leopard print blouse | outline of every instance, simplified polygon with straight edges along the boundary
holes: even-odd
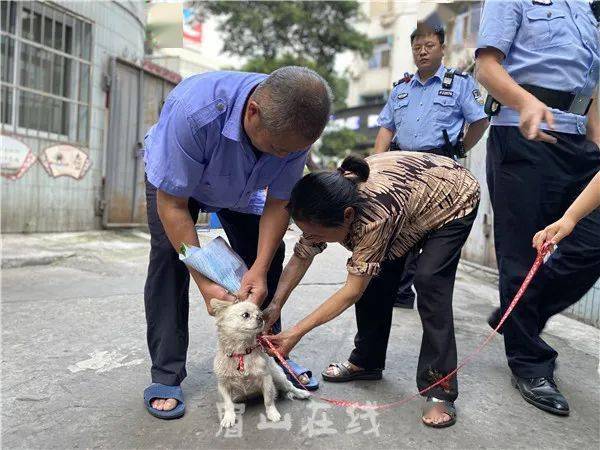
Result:
[[[370,176],[366,182],[358,184],[358,191],[363,203],[357,212],[357,216],[346,239],[342,245],[353,253],[347,264],[348,271],[354,275],[377,276],[382,261],[400,258],[429,232],[435,230],[452,221],[466,216],[477,207],[480,197],[479,183],[467,169],[451,159],[427,153],[402,151],[398,152],[387,152],[365,158],[370,167]],[[311,258],[325,249],[326,243],[312,244],[302,235],[293,252],[300,258]]]

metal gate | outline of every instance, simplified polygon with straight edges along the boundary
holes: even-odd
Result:
[[[111,71],[106,170],[104,189],[104,201],[103,222],[105,227],[131,227],[146,225],[146,210],[143,153],[143,139],[146,132],[157,120],[164,100],[172,88],[176,85],[176,81],[169,80],[130,63],[115,58],[111,62]]]

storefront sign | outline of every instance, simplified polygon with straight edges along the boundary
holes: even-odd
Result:
[[[374,128],[379,126],[377,121],[379,116],[378,114],[369,114],[368,116],[367,123],[368,123],[367,127],[370,128]]]
[[[27,170],[36,162],[36,157],[25,143],[10,136],[0,135],[1,163],[1,175],[6,178],[13,180],[16,180],[22,177]]]
[[[40,162],[48,174],[53,177],[68,176],[78,180],[82,178],[90,167],[91,163],[88,155],[82,149],[67,145],[56,145],[45,149],[40,153],[39,158]]]

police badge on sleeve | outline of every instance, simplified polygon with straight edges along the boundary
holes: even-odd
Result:
[[[478,89],[474,89],[472,92],[472,94],[475,100],[478,104],[482,105],[484,104],[484,100],[479,90]]]

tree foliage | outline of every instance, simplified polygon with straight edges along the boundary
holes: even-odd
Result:
[[[323,76],[331,85],[336,101],[334,106],[338,108],[343,107],[347,91],[347,81],[334,72],[335,56],[345,51],[357,52],[366,57],[371,53],[372,45],[366,35],[357,31],[352,25],[362,18],[358,1],[211,1],[209,2],[194,2],[193,6],[199,15],[211,14],[221,18],[219,28],[224,38],[223,52],[247,58],[247,63],[239,69],[268,73],[277,68],[286,65],[303,65],[311,68]]]
[[[328,82],[332,89],[334,97],[334,110],[345,107],[345,99],[347,94],[348,84],[347,80],[343,77],[338,76],[335,72],[326,70],[321,66],[318,65],[312,60],[287,54],[268,60],[261,57],[256,57],[249,60],[239,69],[250,72],[269,73],[280,67],[292,65],[304,66],[316,71]]]
[[[340,130],[327,132],[322,135],[319,151],[322,155],[332,157],[345,157],[350,151],[355,150],[358,146],[366,141],[366,137],[363,135],[352,130],[346,129],[342,129]]]

